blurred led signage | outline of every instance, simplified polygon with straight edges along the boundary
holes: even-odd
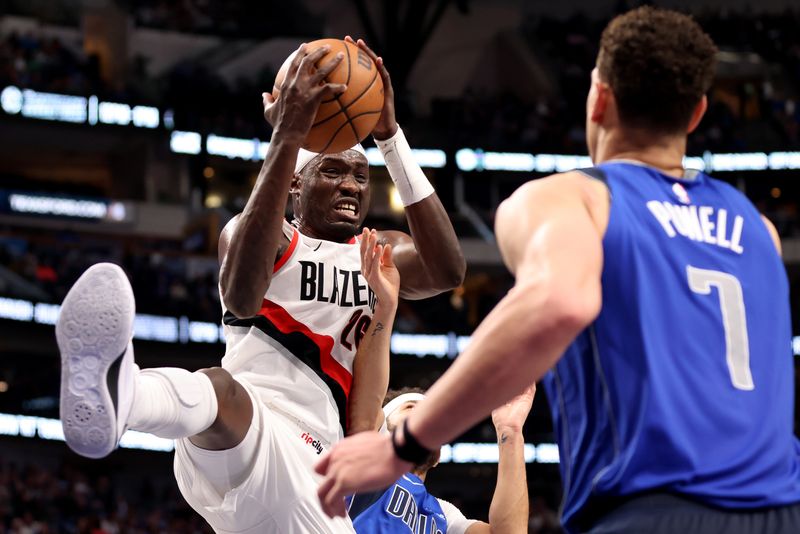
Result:
[[[38,438],[48,440],[65,441],[61,420],[56,419],[17,414],[0,413],[0,435],[27,438]],[[457,442],[458,443],[444,445],[441,450],[440,463],[480,463],[497,464],[499,459],[499,450],[497,444],[491,443]],[[174,441],[142,432],[128,430],[122,437],[119,444],[120,448],[165,452],[174,451]],[[557,444],[545,442],[537,444],[524,444],[524,456],[526,463],[538,463],[555,464],[559,462],[559,454]]]
[[[19,115],[26,118],[81,124],[102,124],[128,126],[151,129],[157,128],[160,123],[160,112],[157,107],[139,105],[133,106],[123,103],[100,101],[97,96],[84,97],[36,91],[31,89],[23,89],[13,86],[7,86],[0,93],[0,108],[9,115]]]
[[[593,163],[588,155],[540,154],[500,152],[494,152],[465,148],[456,151],[455,158],[458,169],[465,172],[478,171],[531,172],[545,173],[564,172],[576,169],[591,167]],[[689,169],[694,169],[707,172],[754,171],[800,169],[800,152],[715,153],[707,152],[700,156],[688,156],[684,158],[684,166]]]
[[[124,202],[115,202],[103,199],[88,198],[8,191],[0,190],[0,211],[15,214],[71,218],[89,220],[102,220],[118,222],[130,221],[132,217],[129,207]]]
[[[225,343],[223,327],[215,323],[190,320],[186,317],[171,317],[137,313],[135,317],[133,339],[175,343]],[[465,350],[471,340],[470,336],[458,336],[453,333],[436,335],[393,333],[390,341],[392,353],[413,356],[420,358],[427,356],[452,359]],[[0,319],[22,321],[48,325],[55,325],[60,312],[60,306],[56,304],[40,303],[19,299],[0,297]],[[795,356],[800,356],[800,336],[795,336],[792,341],[792,349]]]
[[[171,130],[174,125],[173,116],[170,110],[162,112],[157,107],[102,101],[96,96],[85,97],[43,92],[8,85],[0,93],[0,107],[7,115],[19,115],[27,118],[90,125],[102,124],[128,126],[151,129],[158,128],[162,123]],[[479,149],[463,148],[455,153],[456,166],[463,172],[488,171],[553,173],[593,166],[591,160],[587,155],[550,154],[537,154],[517,152],[496,152]],[[687,156],[684,161],[685,167],[710,172],[784,170],[800,170],[800,152],[787,152],[715,153],[707,152],[700,156]],[[206,152],[211,155],[257,161],[265,159],[269,143],[264,141],[207,134],[205,138],[198,132],[174,131],[170,140],[171,150],[176,153],[197,155],[201,152],[204,139]],[[443,168],[448,161],[444,149],[412,149],[413,158],[422,168]],[[372,147],[365,150],[371,166],[384,166],[385,162],[377,148]]]

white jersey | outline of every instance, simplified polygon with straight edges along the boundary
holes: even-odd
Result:
[[[376,297],[361,274],[360,247],[355,238],[345,244],[309,238],[284,221],[283,231],[291,243],[283,256],[276,261],[272,279],[258,314],[250,318],[238,318],[223,308],[223,321],[227,347],[221,366],[235,376],[240,375],[256,388],[261,399],[269,408],[285,416],[309,432],[310,440],[325,449],[343,437],[343,429],[346,423],[347,398],[351,389],[353,360],[359,343],[370,323],[376,301]]]

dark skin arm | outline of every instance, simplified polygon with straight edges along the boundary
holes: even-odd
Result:
[[[310,128],[321,100],[343,91],[344,85],[321,83],[342,59],[341,55],[316,69],[315,64],[329,51],[329,47],[321,47],[307,54],[305,44],[299,48],[282,84],[281,97],[276,101],[265,95],[266,118],[274,127],[269,149],[253,190],[242,213],[230,222],[222,233],[219,244],[221,295],[226,308],[239,317],[254,316],[261,307],[263,295],[269,287],[276,259],[288,244],[282,232],[283,216],[298,152]]]
[[[459,242],[448,216],[436,193],[404,209],[412,236],[400,231],[380,231],[379,236],[381,241],[393,245],[393,260],[400,274],[401,280],[400,297],[407,299],[421,299],[430,297],[458,286],[463,282],[466,266]],[[390,77],[381,57],[377,56],[360,38],[357,42],[348,36],[346,40],[355,44],[369,55],[375,63],[382,77],[384,88],[384,107],[380,118],[372,133],[375,139],[384,140],[394,136],[398,129],[394,106],[394,95]]]

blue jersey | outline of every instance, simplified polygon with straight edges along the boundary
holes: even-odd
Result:
[[[423,481],[413,473],[406,473],[393,485],[385,491],[372,494],[358,494],[351,501],[348,511],[357,534],[442,534],[447,534],[447,520],[439,500],[428,493]]]
[[[793,433],[794,379],[788,285],[785,269],[759,212],[739,191],[702,173],[678,180],[644,165],[617,162],[600,165],[611,194],[610,216],[603,242],[602,309],[596,321],[579,336],[543,381],[552,407],[559,446],[564,493],[562,519],[567,529],[587,502],[654,490],[678,493],[723,508],[759,508],[800,502],[800,447]]]

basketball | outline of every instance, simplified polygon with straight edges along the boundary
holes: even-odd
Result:
[[[306,49],[310,52],[326,44],[330,46],[330,51],[319,60],[318,64],[322,65],[333,59],[338,52],[344,53],[344,58],[334,71],[325,78],[328,83],[340,83],[348,85],[346,91],[334,97],[322,101],[303,147],[307,150],[320,153],[334,153],[347,150],[363,140],[372,130],[380,117],[384,102],[384,91],[382,79],[375,64],[366,52],[351,43],[337,39],[321,39],[308,44]],[[276,77],[272,94],[275,99],[279,98],[280,88],[293,57],[293,54],[282,65]]]

